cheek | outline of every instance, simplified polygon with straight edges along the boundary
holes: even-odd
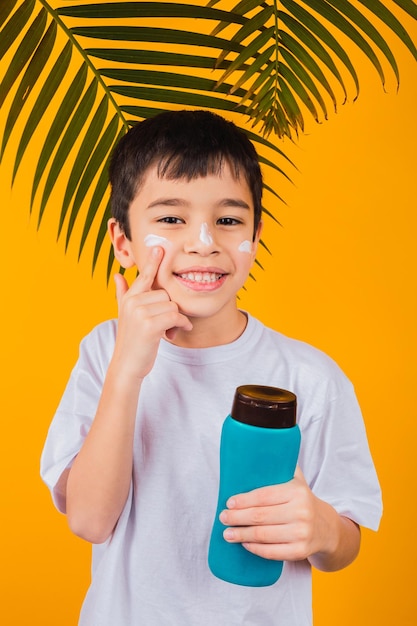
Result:
[[[164,237],[162,237],[158,235],[152,234],[148,234],[144,239],[144,243],[146,247],[151,247],[158,246],[163,247],[165,251],[167,247],[170,246],[170,241]]]
[[[244,253],[251,254],[253,250],[253,244],[252,242],[248,240],[244,240],[244,241],[240,243],[238,247],[238,251]]]
[[[253,265],[256,249],[255,243],[249,240],[245,240],[236,244],[234,255],[236,265],[239,269],[242,274],[249,274]]]
[[[163,248],[164,252],[163,258],[161,264],[162,268],[164,264],[173,254],[175,246],[174,246],[172,241],[162,236],[150,233],[144,238],[143,242],[145,246],[145,254],[148,254],[148,250],[153,247],[157,246]]]
[[[162,236],[150,233],[142,240],[145,247],[143,250],[143,257],[142,261],[145,262],[150,248],[157,246],[163,248],[164,252],[162,260],[158,269],[154,284],[154,287],[159,288],[164,284],[164,275],[165,277],[170,273],[169,269],[170,261],[174,255],[175,251],[175,246],[172,241]]]

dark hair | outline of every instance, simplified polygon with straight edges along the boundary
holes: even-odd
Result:
[[[225,160],[237,178],[243,174],[251,191],[254,205],[254,237],[261,217],[262,207],[262,176],[256,151],[248,137],[233,123],[209,111],[197,110],[183,110],[179,111],[164,112],[136,124],[121,139],[114,150],[109,167],[109,175],[111,186],[111,213],[130,240],[129,208],[149,167],[156,164],[158,168],[158,175],[170,179],[184,178],[190,180],[203,176],[219,174]]]

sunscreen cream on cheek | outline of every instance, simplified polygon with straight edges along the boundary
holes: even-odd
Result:
[[[239,245],[238,249],[240,252],[251,253],[252,251],[252,244],[249,240],[245,240]]]
[[[148,234],[144,239],[145,246],[148,247],[160,246],[164,248],[169,245],[170,245],[170,241],[164,237],[159,236],[154,234]]]

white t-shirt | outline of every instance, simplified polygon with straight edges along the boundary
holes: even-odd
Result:
[[[222,423],[230,411],[236,387],[245,384],[271,385],[293,391],[297,396],[298,422],[302,437],[299,464],[313,492],[360,525],[377,529],[381,513],[380,489],[370,454],[361,413],[351,384],[335,363],[321,352],[304,343],[288,338],[248,316],[248,324],[243,334],[235,342],[217,347],[197,349],[179,348],[162,339],[154,368],[143,382],[138,407],[134,446],[134,467],[129,497],[111,538],[104,544],[93,546],[92,582],[81,612],[79,626],[310,626],[312,622],[311,607],[311,570],[307,561],[285,563],[280,579],[272,586],[260,588],[244,587],[223,582],[212,575],[207,564],[208,545],[217,502],[219,473],[219,445]],[[80,355],[49,431],[41,462],[42,477],[49,487],[59,510],[65,512],[65,503],[57,499],[54,489],[63,470],[71,464],[81,447],[95,414],[105,375],[114,347],[117,325],[114,320],[99,325],[82,341]]]

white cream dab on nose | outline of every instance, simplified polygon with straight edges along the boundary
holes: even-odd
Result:
[[[213,242],[213,240],[209,232],[207,223],[202,223],[200,231],[200,240],[203,244],[207,245],[211,245]]]
[[[247,253],[251,253],[252,251],[252,244],[249,240],[245,240],[239,245],[238,249],[239,251]]]
[[[163,237],[153,234],[148,234],[144,239],[145,246],[149,247],[158,246],[162,246],[162,247],[167,245],[171,243],[170,242],[169,240]]]

